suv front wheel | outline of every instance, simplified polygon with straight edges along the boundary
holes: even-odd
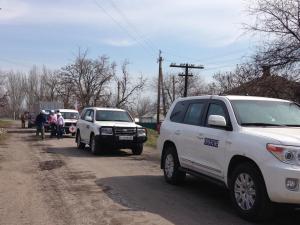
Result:
[[[186,174],[185,172],[179,170],[180,166],[177,153],[175,148],[171,146],[168,146],[163,156],[163,166],[164,176],[166,181],[171,184],[179,184],[183,182],[185,180]]]
[[[258,221],[267,219],[271,217],[273,210],[273,206],[269,199],[263,178],[260,172],[256,166],[251,163],[244,163],[237,166],[234,170],[231,177],[230,182],[230,193],[231,199],[235,208],[240,216],[245,219],[251,221]]]
[[[100,152],[100,147],[96,140],[95,136],[92,134],[90,137],[90,141],[89,145],[92,153],[95,155],[99,154]]]
[[[132,148],[132,151],[133,155],[141,155],[143,151],[143,144],[138,144]]]

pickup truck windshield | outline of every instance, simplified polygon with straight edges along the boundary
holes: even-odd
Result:
[[[275,127],[288,126],[300,127],[300,107],[296,104],[291,102],[275,101],[266,101],[258,100],[260,101],[252,100],[231,100],[232,105],[239,124],[243,126],[271,126]]]
[[[66,119],[76,119],[76,121],[79,117],[79,113],[73,112],[61,112],[63,118]]]
[[[123,111],[119,111],[105,110],[97,110],[96,113],[96,121],[114,121],[129,122],[133,122],[130,116],[127,112]]]

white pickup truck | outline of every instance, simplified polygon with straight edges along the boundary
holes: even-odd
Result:
[[[187,173],[200,176],[226,186],[229,190],[233,204],[239,215],[248,220],[261,220],[272,216],[274,203],[284,203],[300,205],[300,192],[299,188],[300,172],[300,108],[298,104],[285,100],[259,97],[237,96],[202,96],[196,97],[180,98],[174,102],[161,126],[158,148],[161,153],[161,168],[163,169],[165,178],[168,183],[177,184],[183,181]]]

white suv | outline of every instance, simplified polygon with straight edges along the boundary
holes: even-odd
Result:
[[[128,148],[132,149],[132,153],[136,155],[142,154],[143,148],[143,144],[147,139],[147,133],[146,129],[135,123],[130,115],[127,111],[119,109],[109,108],[104,108],[90,107],[83,110],[81,117],[78,121],[76,127],[76,140],[78,149],[83,149],[87,143],[90,147],[92,153],[97,154],[104,150],[109,149],[115,149]]]
[[[300,172],[300,108],[298,104],[284,100],[258,97],[238,96],[202,96],[196,97],[180,98],[173,103],[161,127],[158,143],[158,148],[161,152],[161,167],[164,172],[164,177],[168,183],[177,184],[183,181],[187,173],[200,176],[224,185],[229,189],[232,201],[239,215],[248,220],[262,220],[271,216],[275,203],[300,204],[300,192],[299,188]]]

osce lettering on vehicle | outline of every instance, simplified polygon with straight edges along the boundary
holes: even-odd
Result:
[[[212,139],[208,138],[205,138],[204,141],[204,145],[211,146],[217,148],[218,148],[219,140]]]

